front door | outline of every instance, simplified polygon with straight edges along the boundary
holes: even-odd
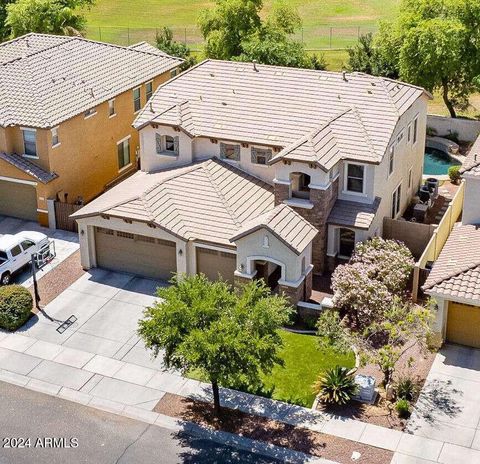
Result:
[[[350,258],[355,248],[355,232],[349,229],[345,229],[341,228],[339,236],[339,256],[344,257]]]

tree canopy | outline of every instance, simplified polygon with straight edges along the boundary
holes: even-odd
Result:
[[[11,33],[10,28],[9,26],[5,24],[7,16],[7,7],[9,4],[14,2],[16,0],[2,0],[0,3],[0,42],[1,42],[9,38]]]
[[[152,307],[146,309],[144,319],[139,322],[139,334],[143,339],[147,348],[152,349],[155,356],[163,349],[165,367],[180,369],[184,374],[193,369],[201,371],[211,382],[214,395],[214,403],[217,414],[220,408],[219,386],[237,386],[241,385],[256,386],[261,385],[260,374],[270,372],[274,365],[282,363],[277,353],[283,344],[277,330],[290,319],[291,310],[286,300],[282,297],[271,294],[263,282],[251,282],[235,293],[225,281],[210,282],[204,275],[187,276],[175,277],[170,287],[159,289],[158,294],[160,298]]]
[[[215,8],[202,11],[199,20],[200,28],[205,41],[205,53],[208,58],[244,61],[256,61],[265,64],[321,69],[325,69],[325,63],[322,57],[309,55],[306,51],[302,43],[292,38],[292,34],[300,28],[302,24],[301,18],[296,10],[285,2],[281,1],[275,3],[269,15],[262,21],[260,14],[263,6],[263,0],[216,0]]]
[[[6,7],[7,15],[5,23],[9,30],[12,37],[17,37],[31,32],[44,33],[63,35],[79,35],[84,31],[86,23],[85,18],[81,11],[81,8],[91,6],[95,0],[18,0]]]
[[[440,90],[444,101],[452,117],[456,117],[456,110],[466,108],[469,95],[478,88],[478,77],[480,73],[480,0],[402,0],[399,16],[394,20],[382,22],[379,31],[372,39],[364,38],[357,46],[350,49],[349,65],[351,69],[391,77],[398,77],[408,82],[425,87],[429,91]]]
[[[162,30],[157,33],[156,38],[156,42],[157,48],[166,53],[172,56],[181,58],[185,60],[183,64],[180,67],[181,71],[187,69],[196,64],[196,60],[194,56],[191,55],[191,51],[187,45],[181,42],[175,41],[173,38],[173,33],[171,29],[165,26]]]

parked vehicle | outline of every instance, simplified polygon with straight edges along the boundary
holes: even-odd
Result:
[[[47,236],[43,233],[32,231],[25,231],[12,235],[5,235],[0,238],[0,285],[7,285],[11,283],[12,276],[26,266],[30,264],[32,258],[32,254],[38,253],[42,250],[49,247],[49,241]]]

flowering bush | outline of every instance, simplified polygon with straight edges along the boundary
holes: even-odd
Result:
[[[351,264],[360,263],[365,267],[365,271],[371,279],[381,282],[390,292],[395,293],[405,290],[409,278],[414,267],[414,259],[410,251],[404,244],[394,240],[385,240],[379,237],[375,237],[366,242],[358,243],[351,261]]]

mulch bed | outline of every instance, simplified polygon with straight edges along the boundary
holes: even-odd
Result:
[[[341,464],[352,463],[351,456],[354,451],[360,453],[362,457],[355,462],[373,464],[385,464],[391,461],[393,453],[389,451],[326,434],[311,431],[307,429],[290,425],[277,421],[227,408],[222,408],[222,416],[218,419],[214,416],[212,404],[181,397],[167,392],[157,404],[154,410],[155,412],[193,422],[215,430],[220,430],[309,454],[326,459],[333,460]]]
[[[65,290],[83,275],[85,272],[81,266],[80,259],[80,251],[76,251],[66,259],[40,279],[38,281],[38,286],[39,294],[41,299],[40,304],[43,307],[49,303]],[[33,296],[34,289],[32,284],[29,290]],[[38,309],[34,308],[33,312],[37,313]]]

